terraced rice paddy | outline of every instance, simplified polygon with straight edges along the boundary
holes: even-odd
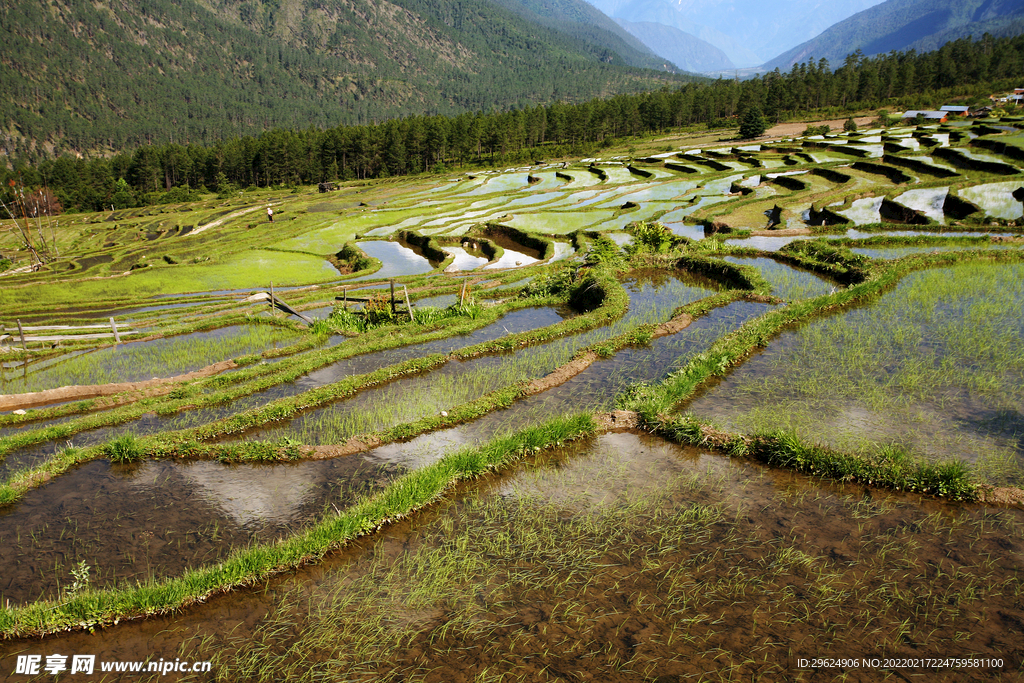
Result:
[[[1018,134],[1009,124],[992,135],[950,135],[954,127],[880,131],[751,145],[648,150],[643,158],[606,157],[452,176],[349,185],[328,198],[306,188],[147,210],[68,217],[61,240],[74,255],[49,269],[0,276],[0,402],[0,672],[13,675],[18,655],[96,654],[99,660],[210,660],[211,671],[182,680],[514,681],[859,680],[1015,679],[1024,674],[1024,591],[1021,574],[1024,485],[1024,240],[1012,191],[1024,183],[1024,171],[983,143]],[[800,658],[974,657],[997,662],[955,670],[852,666],[813,671]],[[147,340],[21,340],[21,326],[107,324],[111,318]],[[105,395],[98,385],[145,381]],[[268,202],[276,208],[273,225],[259,219]]]
[[[845,450],[858,450],[895,442],[928,458],[959,457],[975,463],[989,481],[1024,485],[1024,424],[1019,409],[1024,403],[1024,359],[1020,352],[1024,339],[1024,319],[1019,314],[1024,301],[1024,270],[1018,265],[996,266],[964,265],[912,273],[876,302],[827,319],[808,323],[777,338],[767,349],[686,408],[717,421],[731,431],[754,432],[782,428]]]

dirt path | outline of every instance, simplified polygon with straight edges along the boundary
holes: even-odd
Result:
[[[185,236],[193,236],[201,233],[208,229],[216,227],[222,224],[227,220],[236,218],[261,208],[260,206],[253,206],[227,215],[219,219],[191,231]]]
[[[147,396],[159,395],[159,389],[164,388],[169,391],[174,384],[214,375],[237,366],[233,360],[226,360],[189,373],[167,378],[157,378],[136,382],[115,383],[99,385],[75,385],[29,393],[0,395],[0,411],[40,406],[66,401],[81,400],[132,391],[137,392],[146,392]],[[136,395],[130,400],[137,400],[142,397]]]
[[[792,137],[801,135],[808,126],[819,126],[828,124],[832,132],[841,131],[847,119],[833,119],[824,121],[810,122],[791,122],[779,124],[769,129],[763,137],[771,138]],[[860,130],[868,126],[876,119],[872,117],[856,117],[854,120]]]

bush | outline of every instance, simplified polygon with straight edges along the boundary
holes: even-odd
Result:
[[[805,129],[802,134],[804,136],[825,135],[830,133],[830,127],[826,124],[818,126],[808,125]]]
[[[855,132],[858,130],[858,126],[852,117],[848,118],[843,127],[845,132]]]
[[[669,250],[675,242],[674,236],[668,228],[656,221],[640,221],[630,225],[626,230],[634,236],[636,242],[634,252],[642,248],[646,248],[656,253],[663,253]]]
[[[551,274],[537,277],[525,286],[520,293],[520,298],[543,297],[561,294],[568,291],[575,281],[578,273],[578,267],[568,267]]]
[[[364,305],[364,315],[367,325],[372,326],[377,326],[387,324],[393,322],[395,318],[395,314],[392,310],[389,296],[383,293],[379,293],[372,296]]]

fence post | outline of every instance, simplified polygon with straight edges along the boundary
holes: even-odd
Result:
[[[391,306],[392,315],[396,315],[395,290],[395,286],[394,279],[390,279]]]
[[[405,296],[405,300],[410,318],[410,322],[415,322],[415,318],[408,294],[407,286],[403,285],[404,292]]]
[[[465,294],[466,288],[466,280],[463,280],[460,296],[460,308],[463,307],[464,303]]]
[[[114,337],[115,341],[115,344],[119,344],[120,340],[116,324],[113,317],[111,317],[110,322]]]
[[[21,323],[20,319],[18,319],[17,322],[19,333],[21,340],[23,350],[27,351],[27,347],[24,334]]]

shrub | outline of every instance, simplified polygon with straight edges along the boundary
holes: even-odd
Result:
[[[827,124],[824,124],[819,126],[808,125],[805,129],[802,134],[804,136],[825,135],[829,133],[831,129]]]
[[[656,253],[663,253],[669,250],[675,242],[674,236],[668,228],[656,221],[640,221],[630,225],[626,230],[635,237],[637,251],[642,246]]]
[[[395,318],[389,297],[383,293],[372,295],[364,306],[364,315],[367,326],[377,326],[387,324],[393,322]]]

